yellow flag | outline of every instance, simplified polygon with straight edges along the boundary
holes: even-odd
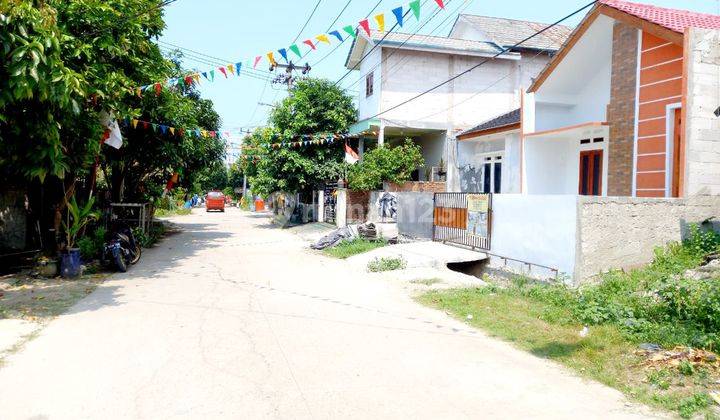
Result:
[[[134,130],[137,127],[138,121],[137,119],[132,119],[131,123]]]
[[[322,35],[318,35],[315,37],[318,41],[323,42],[329,44],[330,44],[330,41],[326,34],[320,34]]]
[[[274,58],[273,53],[274,52],[268,52],[267,55],[267,57],[272,66],[277,64],[277,63]]]
[[[385,30],[385,25],[384,14],[382,13],[380,14],[379,14],[374,17],[377,22],[378,28],[378,29],[380,32],[384,32]]]
[[[205,130],[201,130],[201,134],[203,137],[207,137],[207,131]]]
[[[175,135],[175,128],[173,127],[169,127],[169,132],[170,130],[171,135]]]
[[[233,64],[229,64],[228,66],[227,64],[227,69],[229,70],[230,74],[234,74],[235,73],[234,66]]]
[[[196,73],[192,75],[193,78],[198,85],[200,82],[200,74]]]

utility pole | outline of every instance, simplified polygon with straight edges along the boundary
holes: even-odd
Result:
[[[279,68],[280,69],[285,69],[284,74],[278,74],[272,81],[273,84],[286,84],[288,91],[291,89],[296,79],[294,75],[294,71],[301,71],[303,75],[307,75],[311,70],[309,63],[306,63],[304,67],[298,67],[291,61],[287,64],[283,64],[275,63],[270,66],[270,71],[272,72]]]

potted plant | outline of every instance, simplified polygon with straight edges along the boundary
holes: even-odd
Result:
[[[100,216],[92,210],[94,199],[92,196],[83,207],[79,206],[74,195],[68,205],[68,209],[66,219],[63,223],[66,237],[66,248],[65,252],[61,253],[61,273],[64,278],[74,278],[81,275],[81,266],[80,249],[75,246],[79,235],[90,221],[97,220]]]

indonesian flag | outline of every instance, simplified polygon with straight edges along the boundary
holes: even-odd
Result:
[[[345,161],[350,164],[354,164],[359,161],[359,157],[357,153],[346,143],[345,146]]]

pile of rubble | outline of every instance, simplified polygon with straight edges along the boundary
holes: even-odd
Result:
[[[684,360],[694,366],[701,366],[715,372],[720,372],[720,359],[715,353],[705,350],[686,347],[676,347],[671,350],[663,350],[658,346],[654,344],[642,344],[636,353],[646,359],[640,364],[645,367],[661,368],[666,367],[678,367]]]

